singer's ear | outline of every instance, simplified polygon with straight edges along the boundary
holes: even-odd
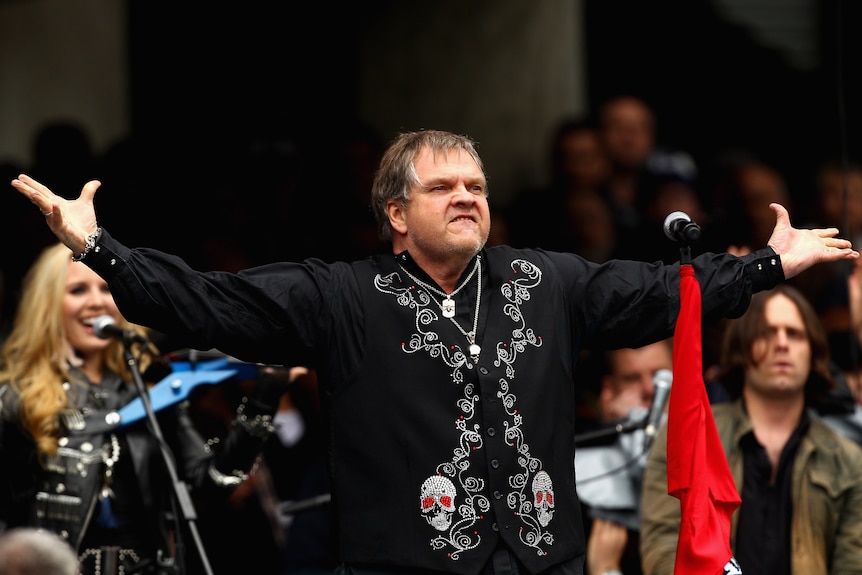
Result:
[[[406,233],[407,229],[405,219],[404,208],[398,200],[391,199],[387,201],[386,212],[389,218],[392,229],[396,232],[402,234]]]

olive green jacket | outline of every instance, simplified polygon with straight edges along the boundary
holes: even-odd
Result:
[[[793,575],[862,575],[862,449],[855,443],[841,436],[812,414],[810,428],[801,441],[793,464],[792,491],[793,508],[790,557]],[[644,575],[673,575],[680,518],[679,500],[667,493],[667,425],[661,429],[651,450],[644,475],[641,516],[640,551]],[[741,438],[753,429],[742,407],[741,401],[713,405],[713,412],[718,432],[738,490],[743,484],[743,453],[740,447]],[[731,549],[735,549],[739,510],[732,515],[731,536]]]

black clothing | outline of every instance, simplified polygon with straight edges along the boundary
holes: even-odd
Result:
[[[794,461],[801,439],[808,429],[809,421],[807,412],[803,412],[803,417],[781,452],[774,482],[772,478],[772,464],[764,448],[757,440],[752,430],[740,440],[744,456],[744,478],[741,496],[745,504],[741,506],[734,555],[744,572],[765,573],[772,575],[792,575],[790,552],[792,547],[791,532],[793,504],[791,483]]]
[[[31,436],[21,425],[18,395],[10,385],[0,386],[0,477],[0,531],[20,526],[41,527],[58,533],[78,551],[86,574],[100,548],[111,546],[134,551],[135,560],[154,562],[159,549],[164,558],[172,558],[174,524],[171,520],[173,490],[158,442],[149,430],[145,419],[120,426],[109,424],[105,416],[119,410],[138,396],[136,386],[109,372],[100,384],[94,386],[78,369],[72,368],[73,379],[66,384],[69,405],[60,418],[61,428],[60,451],[41,465]],[[249,426],[237,425],[215,454],[207,452],[203,440],[193,426],[184,402],[157,412],[160,427],[176,462],[177,472],[198,497],[225,498],[239,481],[236,470],[249,470],[264,441],[262,434],[249,432]],[[275,410],[250,399],[246,405],[246,416],[271,413]],[[114,465],[112,481],[105,482],[105,468]],[[236,478],[236,482],[220,483],[213,475]],[[105,498],[106,488],[110,489],[111,497]]]
[[[416,572],[421,569],[464,574],[481,574],[499,544],[505,544],[528,573],[572,573],[581,568],[585,544],[574,473],[573,373],[581,348],[635,347],[671,336],[679,307],[679,267],[617,261],[598,266],[572,254],[496,246],[481,252],[481,270],[474,278],[468,265],[455,298],[456,314],[452,321],[441,315],[441,296],[421,285],[434,283],[406,254],[382,255],[352,263],[309,260],[299,263],[275,263],[234,274],[192,271],[179,258],[149,249],[129,250],[103,231],[98,245],[84,261],[107,280],[119,308],[128,319],[183,338],[199,349],[215,347],[244,361],[309,366],[318,372],[323,403],[328,408],[332,481],[340,557],[348,565]],[[704,254],[694,260],[703,292],[704,321],[742,314],[752,293],[783,281],[779,258],[769,248],[744,257]],[[479,356],[472,359],[469,338],[475,321]]]

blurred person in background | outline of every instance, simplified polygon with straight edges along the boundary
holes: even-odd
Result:
[[[649,448],[645,435],[646,419],[657,398],[655,380],[659,371],[663,369],[668,376],[672,373],[672,339],[667,339],[638,348],[625,348],[605,352],[605,368],[600,380],[598,430],[618,425],[626,426],[639,422],[644,423],[622,432],[614,432],[605,436],[604,445],[586,445],[578,447],[575,459],[579,496],[581,500],[588,542],[586,560],[586,575],[603,575],[620,571],[626,575],[637,575],[641,572],[639,546],[641,484],[644,463]],[[667,394],[657,399],[664,404],[658,408],[665,411]]]
[[[607,98],[600,104],[598,112],[599,132],[604,149],[610,161],[611,170],[606,184],[606,193],[614,211],[621,250],[637,244],[637,234],[642,222],[642,206],[646,205],[654,195],[659,178],[675,178],[689,182],[697,179],[698,171],[692,156],[684,151],[671,149],[659,144],[658,123],[652,106],[644,99],[634,94],[621,93]],[[623,251],[623,257],[630,257]]]
[[[55,533],[37,528],[20,527],[3,532],[0,536],[0,575],[79,575],[77,556],[67,541]]]
[[[742,503],[731,516],[731,550],[743,573],[778,575],[862,573],[862,448],[823,423],[811,408],[834,387],[827,338],[811,305],[796,288],[783,283],[770,290],[755,294],[747,311],[738,319],[728,320],[722,352],[719,377],[733,401],[712,405],[714,420]],[[668,493],[667,460],[667,434],[672,429],[662,427],[647,460],[642,497],[640,550],[644,575],[673,575],[680,523],[680,501]]]
[[[172,372],[151,344],[146,344],[147,330],[126,321],[119,312],[107,283],[87,266],[75,260],[67,247],[58,243],[44,249],[24,279],[21,299],[12,328],[0,354],[0,530],[18,527],[37,527],[60,534],[78,553],[83,575],[105,574],[106,565],[142,573],[172,573],[183,564],[184,557],[176,555],[176,510],[172,508],[172,485],[159,443],[144,419],[120,425],[118,411],[139,396],[130,367],[124,356],[126,341],[96,335],[93,320],[108,315],[118,327],[144,339],[129,345],[137,356],[144,381],[152,384]],[[239,405],[237,422],[218,450],[208,450],[202,437],[196,432],[182,402],[158,412],[159,420],[181,478],[189,484],[196,497],[226,498],[245,478],[266,439],[272,432],[273,396],[279,389],[261,390],[259,398],[251,397]]]

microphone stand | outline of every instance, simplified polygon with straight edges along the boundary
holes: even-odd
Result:
[[[645,415],[642,419],[631,421],[628,420],[619,422],[614,425],[599,429],[582,433],[575,436],[575,446],[579,445],[588,444],[595,441],[606,439],[620,435],[644,429],[647,423],[647,416]]]
[[[186,484],[180,480],[176,470],[174,457],[165,440],[149,399],[149,395],[142,378],[136,359],[131,350],[131,342],[128,338],[124,338],[124,355],[132,373],[135,384],[146,413],[148,426],[150,430],[156,438],[162,453],[165,466],[169,474],[175,497],[175,502],[179,504],[181,515],[185,520],[197,548],[204,572],[209,575],[213,573],[204,549],[196,524],[197,515]],[[168,567],[177,573],[182,574],[186,572],[183,563],[184,547],[180,541],[177,545],[176,557],[181,565],[176,565],[173,558],[163,559],[157,556],[157,561],[161,567]],[[177,529],[177,538],[181,541],[181,530]]]
[[[284,515],[290,515],[294,513],[311,509],[331,503],[331,493],[326,493],[298,501],[284,502],[279,505],[279,512]]]

